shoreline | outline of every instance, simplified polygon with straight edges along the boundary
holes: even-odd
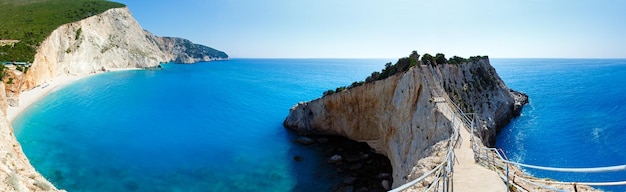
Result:
[[[107,72],[123,71],[134,70],[143,70],[143,68],[112,68],[105,71],[98,71],[94,73],[71,75],[64,75],[56,77],[32,89],[24,91],[19,94],[19,105],[15,107],[8,106],[6,116],[9,121],[9,123],[13,123],[16,117],[22,114],[24,110],[37,101],[43,98],[49,94],[62,88],[78,80],[96,75],[103,74]]]

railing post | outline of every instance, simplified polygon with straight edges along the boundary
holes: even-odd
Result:
[[[510,192],[509,183],[509,163],[505,162],[504,162],[506,165],[506,182],[507,192]]]
[[[496,155],[498,154],[495,154],[491,156],[491,162],[493,165],[493,170],[496,171],[497,171],[498,167],[498,165],[496,163]]]
[[[489,157],[488,150],[485,150],[485,161],[487,166],[490,166],[489,161]]]
[[[454,159],[456,158],[454,153],[452,153],[452,157],[449,161],[451,162],[451,167],[450,165],[451,172],[452,174],[450,178],[451,182],[451,188],[453,192],[454,190],[454,181],[453,183],[454,179]]]
[[[448,191],[447,188],[447,171],[445,167],[443,169],[443,191],[447,192]]]

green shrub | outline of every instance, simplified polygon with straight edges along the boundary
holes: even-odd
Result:
[[[4,78],[7,74],[7,69],[9,69],[5,66],[3,65],[1,66],[0,67],[0,81],[3,81]]]
[[[347,90],[347,87],[343,86],[341,87],[336,88],[335,92],[337,93],[340,92]]]
[[[330,95],[335,93],[334,90],[328,90],[324,92],[323,91],[323,96],[325,96]]]
[[[451,64],[462,64],[467,62],[468,60],[462,57],[456,56],[454,56],[448,60],[448,63]]]
[[[421,61],[423,62],[421,63],[427,65],[431,65],[435,66],[436,64],[435,60],[434,60],[433,56],[427,53],[423,55]]]
[[[48,0],[44,1],[4,1],[0,3],[0,39],[12,39],[21,41],[11,46],[0,46],[0,61],[26,61],[33,62],[37,47],[55,29],[64,24],[80,20],[103,12],[112,8],[124,7],[125,5],[118,3],[105,0]],[[76,38],[78,39],[82,32],[82,29],[77,30]]]
[[[79,39],[82,32],[82,28],[79,28],[76,32],[75,40],[78,40]]]
[[[410,67],[416,66],[418,64],[420,55],[416,52],[418,51],[413,51],[409,57],[410,59]]]
[[[400,58],[394,65],[390,62],[386,63],[384,68],[380,72],[376,71],[371,73],[364,81],[353,82],[350,86],[346,87],[345,86],[339,87],[334,90],[328,90],[323,93],[324,96],[329,95],[363,85],[363,84],[370,83],[374,82],[378,80],[382,80],[394,75],[399,72],[404,72],[408,70],[412,67],[416,66],[420,63],[426,65],[431,65],[433,66],[447,64],[460,64],[467,63],[468,59],[456,56],[449,59],[449,60],[445,58],[445,55],[441,53],[437,53],[435,57],[427,53],[422,56],[419,61],[420,55],[416,52],[418,51],[414,51],[407,57]],[[470,57],[469,61],[476,61],[482,59],[487,59],[487,56],[476,56],[474,57]]]
[[[366,83],[364,81],[360,81],[356,82],[356,81],[352,83],[348,88],[349,89],[360,86]]]
[[[481,59],[488,59],[488,56],[472,56],[474,57],[470,57],[469,60],[471,62],[479,61]]]
[[[447,61],[444,54],[441,53],[437,53],[435,57],[435,60],[436,64],[446,64],[447,62]]]

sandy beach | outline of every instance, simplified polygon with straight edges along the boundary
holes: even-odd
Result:
[[[98,72],[96,73],[85,74],[75,75],[66,75],[60,76],[48,81],[33,89],[22,92],[19,97],[19,106],[15,107],[9,106],[7,110],[7,119],[11,122],[29,106],[35,102],[42,98],[48,94],[61,88],[77,80],[87,77],[100,74],[105,73],[105,72]],[[106,72],[132,70],[142,70],[142,68],[117,68],[113,69],[108,69]]]

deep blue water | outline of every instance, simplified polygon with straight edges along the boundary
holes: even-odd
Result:
[[[325,90],[361,80],[394,59],[378,60],[330,59],[234,59],[229,61],[184,65],[166,64],[161,71],[128,71],[107,73],[80,80],[51,94],[34,104],[13,123],[19,141],[34,167],[59,187],[71,191],[325,191],[342,180],[335,176],[335,170],[324,162],[321,150],[292,143],[293,135],[281,126],[290,107],[298,102],[317,98]],[[531,102],[524,109],[521,117],[516,119],[499,134],[497,146],[505,150],[510,159],[524,163],[558,167],[588,167],[626,164],[626,96],[626,60],[544,59],[492,59],[492,64],[509,87],[527,93]],[[598,174],[562,174],[526,169],[530,174],[567,181],[611,181],[626,180],[626,172]],[[304,156],[304,161],[296,162],[291,158],[295,155]],[[604,189],[623,191],[625,187]]]
[[[385,63],[394,60],[322,59],[232,59],[234,60],[187,65],[165,64],[163,70],[153,71],[146,70],[111,72],[83,79],[54,92],[32,105],[13,122],[17,137],[30,161],[36,169],[57,186],[68,191],[326,191],[343,179],[336,176],[335,168],[327,164],[320,149],[293,144],[294,135],[283,128],[282,122],[288,113],[290,107],[299,102],[317,98],[327,89],[346,85],[365,78],[373,71],[383,68]],[[300,163],[293,160],[294,155],[302,156],[304,160]]]
[[[504,149],[510,159],[529,164],[557,167],[589,167],[622,165],[626,164],[626,59],[492,59],[492,63],[501,77],[510,88],[527,93],[530,98],[530,104],[524,107],[521,117],[514,120],[497,136],[497,147]],[[597,174],[570,173],[558,173],[541,171],[530,169],[525,169],[528,173],[541,177],[548,177],[564,181],[626,181],[626,171]],[[626,191],[626,187],[604,187],[600,189],[614,191]]]

